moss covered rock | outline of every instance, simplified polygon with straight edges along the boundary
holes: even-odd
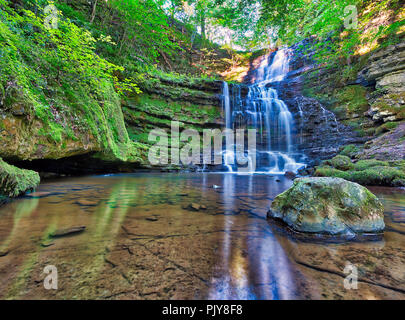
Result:
[[[397,161],[391,162],[375,160],[376,159],[361,160],[351,166],[350,170],[343,170],[339,163],[332,159],[324,162],[322,166],[316,168],[315,175],[317,177],[334,177],[341,178],[364,185],[368,185],[400,187],[405,187],[405,161]]]
[[[0,204],[2,199],[9,197],[16,197],[36,188],[40,182],[40,178],[38,173],[33,171],[29,170],[20,169],[14,166],[10,165],[5,162],[0,158]]]
[[[359,153],[361,148],[360,147],[353,144],[349,144],[351,145],[347,145],[341,148],[340,155],[343,155],[351,158],[355,158],[355,156]]]
[[[332,159],[325,162],[327,164],[329,164],[335,168],[341,170],[348,170],[352,169],[354,165],[349,157],[342,155],[338,155],[333,158]]]
[[[371,193],[368,189],[357,184],[338,178],[302,178],[295,180],[293,186],[288,190],[275,198],[268,213],[268,217],[279,219],[286,223],[289,227],[298,232],[332,234],[332,235],[345,234],[370,233],[379,233],[383,231],[385,227],[383,214],[384,210],[383,206],[376,196]]]

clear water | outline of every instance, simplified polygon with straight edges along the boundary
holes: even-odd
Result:
[[[266,219],[266,214],[273,198],[288,188],[292,182],[281,176],[218,174],[146,174],[98,176],[60,180],[41,184],[36,197],[19,199],[0,208],[0,298],[45,299],[314,299],[405,299],[405,293],[405,190],[383,188],[371,189],[382,198],[385,205],[387,230],[382,241],[365,242],[333,243],[306,241],[296,238],[281,227]],[[348,261],[358,266],[360,280],[358,290],[346,290],[343,285],[343,270]],[[59,290],[44,290],[42,269],[49,264],[58,268]],[[66,229],[75,226],[87,226],[83,233],[49,240],[48,235],[58,229]],[[192,202],[205,206],[207,210],[191,211],[185,208]]]

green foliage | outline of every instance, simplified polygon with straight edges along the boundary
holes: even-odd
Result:
[[[315,58],[321,63],[332,65],[356,54],[362,55],[380,46],[384,46],[400,42],[405,30],[405,12],[400,0],[384,0],[380,1],[364,0],[341,0],[337,1],[323,0],[262,0],[258,1],[238,0],[234,1],[220,0],[216,1],[217,7],[213,16],[218,24],[230,28],[234,31],[234,42],[244,44],[248,49],[255,46],[266,47],[278,47],[283,44],[294,44],[304,39],[315,39],[313,45],[302,49],[315,53]],[[358,23],[357,28],[352,22],[357,13],[352,11],[354,5],[358,10]],[[352,73],[350,60],[348,62],[348,70],[344,70],[347,76]],[[352,24],[354,28],[346,29],[344,23]]]
[[[110,42],[108,36],[97,40],[86,29],[79,27],[59,14],[58,29],[48,29],[44,23],[45,16],[41,7],[34,7],[30,10],[21,7],[13,8],[3,1],[0,13],[0,88],[2,92],[0,101],[7,109],[23,109],[23,126],[16,130],[32,135],[32,146],[27,151],[26,158],[33,156],[27,152],[45,153],[48,158],[59,158],[80,150],[81,143],[88,144],[90,140],[101,152],[98,156],[108,160],[117,159],[125,161],[140,161],[136,146],[130,142],[125,126],[120,106],[120,99],[117,93],[134,90],[139,92],[138,88],[132,81],[125,79],[119,82],[118,77],[123,68],[107,61],[96,53],[96,46],[99,41]],[[76,150],[67,150],[67,144],[77,143]],[[49,2],[41,1],[41,5]],[[47,148],[39,148],[40,144]]]
[[[116,9],[121,19],[125,24],[124,31],[120,46],[125,44],[129,50],[133,50],[133,54],[141,58],[148,58],[151,62],[155,61],[162,54],[172,54],[175,49],[181,50],[176,42],[171,41],[174,35],[174,31],[169,25],[168,19],[163,10],[159,5],[159,1],[149,1],[129,0],[125,1],[117,0],[112,0],[108,3],[112,8]]]
[[[136,85],[127,79],[120,83],[114,73],[123,72],[123,67],[112,64],[95,53],[95,48],[98,41],[86,30],[77,26],[68,19],[64,19],[59,12],[57,29],[49,28],[45,21],[47,17],[42,7],[37,8],[37,14],[30,10],[22,9],[18,12],[3,3],[3,10],[1,15],[0,28],[1,52],[9,61],[7,65],[2,65],[2,81],[7,77],[17,77],[20,85],[29,86],[33,84],[37,89],[44,89],[47,83],[59,83],[62,79],[97,90],[99,82],[105,80],[115,82],[117,91],[121,93],[138,89]],[[26,63],[35,63],[42,73],[47,75],[46,79],[35,79],[33,72],[26,70],[15,70],[21,67],[17,61],[24,58],[29,59]],[[22,73],[32,73],[28,79],[23,79]],[[103,37],[101,41],[110,42],[109,37]]]

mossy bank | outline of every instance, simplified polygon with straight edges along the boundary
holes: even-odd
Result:
[[[29,170],[24,170],[8,164],[0,158],[0,205],[8,199],[6,198],[12,198],[17,197],[25,193],[34,189],[39,185],[40,181],[40,177],[36,172]]]

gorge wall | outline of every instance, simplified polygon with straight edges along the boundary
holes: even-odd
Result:
[[[25,101],[22,93],[12,88],[8,91],[4,105],[0,105],[0,157],[20,167],[59,174],[78,174],[92,172],[110,172],[125,171],[130,172],[136,169],[150,168],[147,157],[149,146],[154,143],[148,140],[149,131],[160,127],[170,133],[170,121],[180,121],[180,129],[193,128],[200,132],[205,128],[218,128],[222,127],[221,102],[221,82],[208,80],[180,81],[167,79],[151,78],[142,85],[143,94],[120,100],[112,91],[112,97],[99,104],[93,103],[84,110],[78,110],[76,103],[66,104],[61,109],[51,105],[43,107],[43,114],[39,115],[32,106],[32,102]]]
[[[355,144],[358,150],[352,157],[358,159],[401,160],[405,159],[405,146],[402,138],[404,134],[403,127],[405,104],[405,41],[361,56],[352,57],[349,68],[334,68],[320,67],[307,62],[311,60],[307,55],[295,61],[295,70],[290,77],[290,83],[305,96],[316,99],[336,115],[337,120],[348,129],[340,136],[341,141],[337,143],[341,145]],[[328,139],[328,135],[324,135],[321,130],[322,139]],[[391,138],[398,135],[398,139]]]

